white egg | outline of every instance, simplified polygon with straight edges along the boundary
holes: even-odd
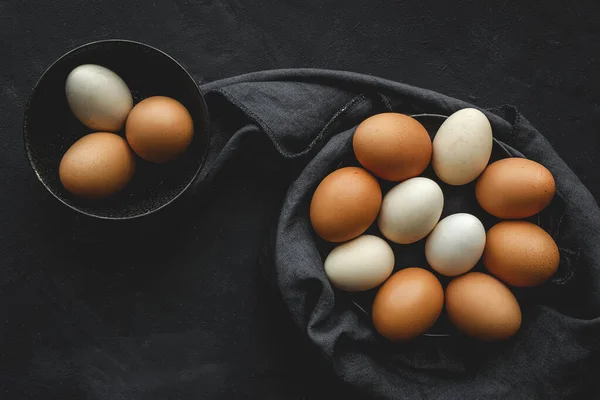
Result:
[[[427,239],[425,247],[425,255],[430,266],[439,273],[446,276],[456,276],[465,273],[474,267],[482,256],[486,241],[486,233],[483,225],[478,218],[470,214],[463,213],[459,213],[448,216],[440,221],[436,226]]]
[[[392,188],[383,199],[378,220],[379,229],[385,237],[394,243],[405,244],[413,243],[427,236],[438,222],[441,215],[444,203],[443,192],[437,183],[430,179],[422,177],[416,177],[405,181]]]
[[[333,249],[327,257],[324,264],[325,272],[332,285],[342,290],[354,292],[371,289],[383,283],[392,273],[395,261],[393,250],[386,241],[378,237],[370,235],[362,235]]]
[[[91,64],[86,64],[77,67],[70,72],[66,80],[65,91],[68,103],[74,115],[85,125],[93,130],[100,131],[116,132],[122,128],[133,105],[132,95],[127,85],[116,73],[102,66]]]
[[[488,164],[491,154],[493,141],[492,136],[492,130],[489,120],[481,111],[471,108],[466,108],[456,112],[446,119],[435,135],[433,142],[432,165],[437,176],[443,181],[452,185],[464,185],[474,180],[481,174]]]

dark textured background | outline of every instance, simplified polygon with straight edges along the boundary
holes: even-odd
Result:
[[[154,45],[181,61],[198,80],[204,82],[252,71],[276,68],[311,67],[339,69],[371,74],[431,89],[486,107],[509,103],[515,105],[549,140],[598,200],[600,193],[599,159],[600,19],[592,1],[578,1],[576,6],[552,0],[538,7],[522,1],[472,2],[317,1],[83,1],[53,2],[0,1],[0,119],[1,125],[0,174],[0,392],[3,398],[228,398],[314,398],[320,392],[315,386],[324,383],[332,391],[339,389],[325,366],[290,323],[282,307],[270,294],[255,267],[257,243],[242,241],[234,248],[222,245],[247,236],[247,229],[265,231],[279,204],[269,194],[285,189],[249,167],[244,157],[224,171],[209,190],[224,201],[204,201],[197,205],[206,216],[226,210],[230,216],[216,233],[195,225],[182,229],[169,222],[151,240],[144,236],[117,241],[86,242],[85,225],[42,189],[26,161],[21,138],[21,118],[28,93],[45,68],[64,52],[88,41],[107,38],[128,38]],[[207,247],[202,257],[226,259],[228,265],[192,264],[185,259],[186,249],[199,243]],[[264,185],[264,196],[245,188]],[[181,282],[182,271],[196,279]]]

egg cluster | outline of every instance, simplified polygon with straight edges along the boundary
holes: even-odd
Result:
[[[170,161],[181,155],[191,143],[194,129],[192,117],[186,108],[177,100],[163,96],[155,96],[144,99],[134,106],[131,92],[122,78],[112,71],[102,66],[93,64],[86,64],[77,67],[70,72],[66,80],[65,93],[70,109],[78,120],[94,132],[82,137],[67,150],[60,162],[59,175],[62,185],[71,193],[81,197],[92,198],[100,198],[109,196],[123,189],[134,176],[136,162],[133,152],[145,161],[159,163]],[[125,126],[125,138],[117,134]]]
[[[396,113],[381,113],[368,118],[357,127],[353,139],[354,155],[362,167],[344,167],[333,172],[323,179],[314,192],[310,206],[310,220],[316,234],[326,241],[338,243],[324,260],[324,270],[332,285],[344,291],[357,292],[378,288],[372,306],[372,323],[382,336],[394,341],[409,340],[429,330],[438,319],[444,307],[451,322],[465,334],[482,340],[502,340],[513,336],[521,326],[522,315],[518,301],[507,286],[529,287],[541,284],[556,272],[560,259],[558,248],[550,235],[537,225],[523,220],[538,213],[550,203],[555,193],[555,183],[551,173],[539,163],[521,158],[507,158],[489,164],[493,143],[492,128],[486,116],[479,110],[467,108],[450,115],[439,128],[432,142],[426,129],[412,117]],[[465,213],[452,214],[440,220],[444,206],[444,193],[436,181],[420,176],[430,164],[440,181],[455,187],[475,181],[475,196],[483,210],[502,220],[487,231],[476,216]],[[425,256],[431,270],[417,265],[394,272],[395,258],[393,249],[383,238],[365,233],[375,220],[383,237],[394,244],[406,245],[425,239]],[[383,195],[377,178],[399,183]],[[445,290],[435,273],[452,278]],[[490,274],[471,271],[480,260]]]

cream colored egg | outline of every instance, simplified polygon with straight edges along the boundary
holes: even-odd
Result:
[[[427,239],[425,249],[425,254],[428,262],[432,268],[439,273],[446,276],[456,276],[465,273],[474,267],[482,256],[485,247],[486,239],[486,232],[484,226],[478,218],[470,214],[464,213],[457,213],[442,219],[431,233]]]
[[[327,257],[324,264],[326,274],[333,286],[346,291],[356,292],[371,289],[381,284],[391,275],[395,264],[394,252],[386,241],[373,235],[363,235],[334,248]]]
[[[65,91],[68,103],[72,112],[83,124],[92,129],[98,131],[117,132],[122,128],[133,105],[132,95],[126,83],[116,73],[102,66],[93,64],[86,64],[77,67],[70,72],[66,80]]]
[[[444,201],[442,190],[437,183],[430,179],[422,177],[417,177],[405,181],[392,188],[384,197],[378,220],[379,227],[383,235],[392,242],[403,244],[413,243],[427,236],[438,222],[442,212]]]
[[[491,124],[482,112],[473,108],[466,108],[456,112],[446,119],[437,132],[433,141],[432,165],[437,176],[443,181],[452,185],[464,185],[476,179],[486,167],[491,155],[493,141]]]

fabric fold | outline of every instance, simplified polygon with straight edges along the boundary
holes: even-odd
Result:
[[[552,399],[579,398],[596,380],[594,371],[600,370],[598,355],[600,347],[600,212],[594,198],[552,148],[551,144],[512,106],[506,105],[482,110],[491,122],[494,135],[514,156],[530,158],[545,165],[555,176],[558,194],[552,205],[540,217],[539,224],[552,234],[561,249],[562,257],[559,272],[552,282],[532,291],[523,309],[524,323],[516,337],[504,343],[481,344],[457,335],[446,337],[421,337],[407,344],[389,344],[376,334],[368,318],[352,304],[352,297],[332,288],[323,271],[324,248],[312,231],[308,215],[308,207],[313,192],[320,180],[339,166],[352,152],[351,141],[356,125],[368,116],[381,112],[450,114],[459,109],[476,106],[438,93],[375,77],[346,72],[309,69],[264,71],[204,84],[211,114],[215,103],[220,105],[218,113],[240,113],[233,125],[226,129],[222,123],[213,120],[215,136],[210,158],[197,184],[203,186],[234,155],[248,150],[242,139],[259,135],[266,137],[257,147],[265,156],[254,160],[259,163],[269,163],[274,170],[285,171],[289,186],[273,229],[266,239],[262,271],[282,300],[299,329],[307,336],[341,379],[366,395],[385,398],[539,398]]]

